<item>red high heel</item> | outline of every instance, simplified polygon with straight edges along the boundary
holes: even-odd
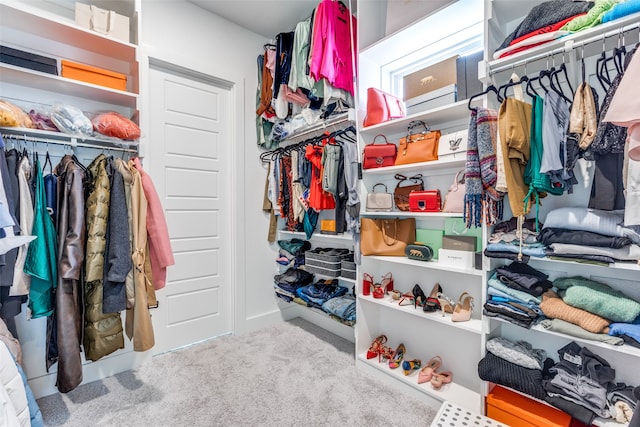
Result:
[[[365,295],[370,295],[371,291],[371,289],[373,286],[373,277],[369,274],[364,272],[363,277],[363,281],[362,294]]]
[[[384,335],[380,335],[373,341],[369,349],[368,349],[366,358],[369,359],[376,357],[380,358],[380,353],[381,351],[384,347],[384,343],[386,343],[387,339],[388,338]]]
[[[381,285],[385,288],[387,293],[388,292],[394,290],[394,283],[391,272],[387,272],[382,278]]]

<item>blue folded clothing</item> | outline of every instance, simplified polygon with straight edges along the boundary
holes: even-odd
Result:
[[[356,319],[356,304],[354,296],[346,295],[330,299],[322,305],[322,309],[328,313],[336,316],[342,319],[352,321]]]
[[[320,306],[329,299],[345,295],[349,289],[339,286],[337,278],[332,280],[319,281],[310,285],[304,286],[297,289],[296,292],[299,297],[308,302],[312,302]]]

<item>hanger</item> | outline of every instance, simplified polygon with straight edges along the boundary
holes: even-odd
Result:
[[[498,102],[501,103],[503,102],[503,98],[501,97],[499,92],[497,88],[492,84],[491,84],[483,91],[479,93],[473,95],[469,98],[468,103],[468,109],[471,111],[476,111],[476,108],[471,107],[471,103],[473,99],[483,96],[489,93],[490,92],[494,92],[496,95]]]
[[[516,81],[512,81],[514,80],[510,79],[509,82],[503,85],[498,88],[498,92],[502,92],[502,98],[505,99],[507,98],[507,92],[508,88],[527,82],[529,80],[528,76],[525,75],[521,77]]]

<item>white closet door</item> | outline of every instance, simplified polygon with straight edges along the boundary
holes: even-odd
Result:
[[[231,156],[230,143],[232,114],[230,89],[198,77],[152,67],[150,71],[150,132],[148,140],[148,153],[152,176],[164,206],[176,264],[169,268],[166,288],[158,292],[159,308],[152,310],[156,339],[155,354],[213,337],[232,332],[233,306],[233,287],[230,263],[231,246],[230,205]]]

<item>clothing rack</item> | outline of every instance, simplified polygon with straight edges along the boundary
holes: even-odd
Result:
[[[336,129],[340,126],[348,122],[355,122],[355,110],[349,108],[349,111],[338,114],[320,122],[305,128],[298,132],[294,132],[280,142],[291,141],[299,142],[302,138],[310,136],[314,137],[320,135],[330,128]]]
[[[585,46],[596,43],[605,43],[607,38],[616,37],[624,37],[624,34],[636,29],[640,29],[640,22],[636,18],[636,22],[632,22],[625,26],[616,28],[606,32],[597,34],[593,36],[579,40],[573,39],[567,40],[560,46],[551,50],[544,50],[537,54],[512,62],[507,63],[493,68],[491,66],[491,62],[487,63],[488,73],[489,76],[505,71],[512,70],[517,67],[524,66],[526,70],[526,64],[550,58],[558,54],[563,54],[574,51],[581,47],[583,51]],[[562,38],[557,40],[562,41]]]
[[[25,142],[43,143],[61,145],[72,148],[81,147],[99,149],[105,149],[130,153],[137,153],[138,149],[135,145],[128,144],[124,141],[125,144],[120,144],[116,142],[104,139],[96,138],[81,138],[77,136],[68,134],[27,128],[20,128],[0,127],[2,138],[4,139],[21,140]]]

